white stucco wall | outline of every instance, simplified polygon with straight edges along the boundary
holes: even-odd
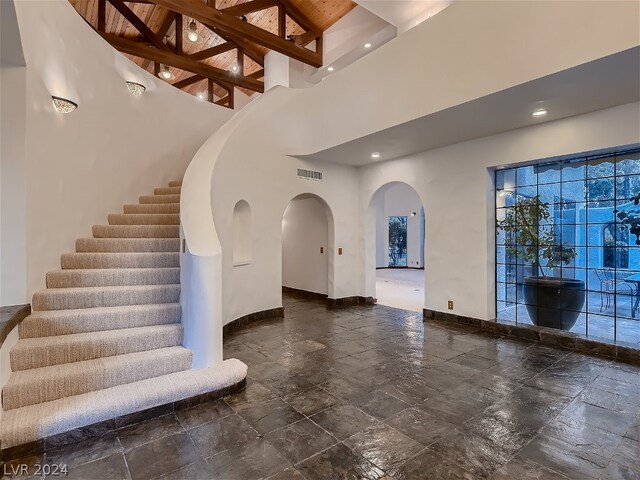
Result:
[[[282,286],[323,294],[328,294],[328,252],[329,222],[333,223],[332,216],[326,206],[317,198],[295,198],[286,208],[282,222]]]
[[[513,131],[358,169],[343,165],[296,159],[294,155],[311,153],[416,118],[638,45],[637,5],[626,2],[461,2],[315,86],[302,90],[274,88],[247,107],[202,146],[188,169],[183,187],[182,210],[183,227],[194,261],[215,265],[202,276],[207,290],[221,295],[221,303],[205,315],[222,325],[247,314],[281,306],[282,216],[289,200],[303,193],[313,193],[327,202],[334,216],[334,231],[330,236],[328,297],[373,296],[375,291],[375,213],[369,207],[374,191],[390,181],[403,181],[414,188],[424,204],[426,217],[426,307],[445,311],[447,298],[456,301],[456,313],[481,318],[493,317],[493,248],[491,175],[487,167],[640,142],[637,103]],[[233,268],[233,207],[242,198],[252,207],[254,247],[252,263],[241,268]],[[323,181],[313,182],[297,178],[296,168],[322,171]],[[545,31],[545,36],[530,35],[530,31]],[[421,55],[414,55],[414,45],[420,45]],[[411,95],[399,95],[397,91],[421,93]],[[468,72],[474,71],[473,81],[469,81]],[[342,246],[344,255],[335,254]]]
[[[154,187],[182,177],[189,161],[203,141],[234,114],[230,110],[203,102],[168,85],[137,67],[100,38],[85,22],[66,0],[33,1],[18,0],[16,6],[26,61],[26,118],[24,167],[26,182],[26,231],[21,241],[25,246],[26,266],[24,298],[13,300],[22,303],[29,302],[31,294],[44,286],[44,273],[59,267],[59,255],[73,250],[75,238],[91,235],[91,225],[105,223],[107,213],[120,212],[124,203],[136,203],[138,195],[150,193]],[[58,115],[51,103],[52,94],[78,102],[79,108],[69,115]],[[125,80],[138,81],[148,89],[141,97],[133,97],[126,88]],[[19,278],[21,271],[10,272]]]

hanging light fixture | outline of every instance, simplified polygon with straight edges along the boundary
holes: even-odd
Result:
[[[146,91],[146,87],[144,85],[134,82],[126,81],[126,82],[128,89],[132,95],[136,96],[140,96],[141,95]]]
[[[192,42],[193,43],[197,42],[199,38],[199,35],[197,29],[197,25],[195,20],[192,20],[189,24],[187,35],[188,40]]]
[[[70,113],[75,110],[78,106],[76,103],[70,100],[55,96],[52,96],[52,101],[55,108],[57,112],[62,114],[66,114]]]
[[[168,65],[161,65],[160,72],[159,70],[158,76],[163,79],[166,80],[172,80],[176,77],[175,76],[171,71]]]

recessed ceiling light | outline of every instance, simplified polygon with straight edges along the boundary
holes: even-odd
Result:
[[[545,109],[539,109],[532,112],[532,116],[535,117],[542,117],[546,115],[547,115],[548,111]]]
[[[203,93],[199,93],[198,96],[199,99],[204,99],[204,95]]]
[[[364,48],[371,48],[372,44],[370,43],[365,43],[364,46]]]
[[[236,73],[240,70],[239,69],[238,65],[234,65],[231,67],[231,71],[234,73]]]
[[[327,69],[327,71],[332,72],[335,70],[333,66],[329,66]]]
[[[60,97],[52,96],[52,101],[55,108],[57,112],[62,114],[66,114],[70,113],[76,109],[78,105],[74,102],[70,100]]]
[[[374,152],[371,154],[371,158],[374,159],[379,159],[381,156],[382,155],[378,152]]]

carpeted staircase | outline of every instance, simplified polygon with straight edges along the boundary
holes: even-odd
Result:
[[[182,345],[180,294],[180,260],[179,215],[181,182],[170,182],[169,187],[155,188],[154,195],[141,197],[138,205],[124,205],[124,213],[108,215],[108,225],[93,226],[93,238],[76,240],[76,253],[61,255],[61,270],[49,272],[46,277],[47,288],[33,295],[32,314],[19,325],[19,340],[10,351],[11,375],[2,392],[3,413],[0,419],[0,442],[3,449],[22,444],[126,414],[209,392],[241,381],[246,373],[246,365],[230,359],[216,369],[191,370],[192,352]]]

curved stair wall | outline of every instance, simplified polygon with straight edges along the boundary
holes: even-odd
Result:
[[[189,161],[203,141],[229,119],[233,112],[225,108],[203,102],[166,84],[138,67],[100,38],[66,0],[16,1],[15,5],[26,62],[25,147],[22,158],[2,158],[14,172],[11,198],[4,197],[1,201],[25,212],[17,223],[1,226],[11,230],[16,245],[26,245],[26,252],[3,250],[3,255],[21,256],[23,268],[13,268],[9,276],[21,285],[21,294],[6,304],[26,303],[33,292],[44,287],[45,273],[55,267],[60,252],[71,250],[76,238],[91,236],[89,225],[100,223],[105,211],[115,211],[123,203],[136,204],[138,194],[182,177]],[[58,114],[52,106],[51,95],[67,98],[79,104],[77,110],[67,115]],[[131,205],[127,213],[162,213],[162,207],[143,202],[139,205]],[[125,81],[133,81],[146,85],[147,91],[137,98],[129,93]],[[134,223],[126,228],[141,235],[148,227]],[[177,225],[168,225],[157,229],[172,235],[178,229]],[[99,236],[110,236],[108,226],[104,232],[92,232]],[[1,190],[4,196],[10,189],[3,183]]]

